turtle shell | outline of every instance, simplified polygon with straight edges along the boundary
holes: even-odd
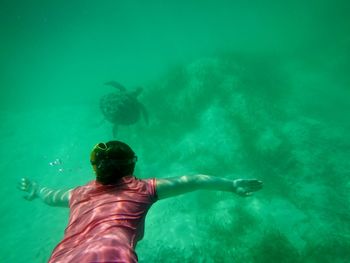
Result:
[[[103,114],[108,121],[115,124],[126,125],[130,125],[136,123],[140,118],[140,105],[136,98],[127,93],[123,92],[119,92],[117,93],[113,93],[107,94],[102,97],[100,101],[100,108]]]

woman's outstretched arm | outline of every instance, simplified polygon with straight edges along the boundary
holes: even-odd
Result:
[[[237,179],[233,180],[229,179],[212,176],[201,174],[195,175],[188,175],[170,178],[164,178],[156,180],[156,188],[158,199],[163,199],[174,196],[183,194],[185,193],[202,189],[222,191],[232,192],[237,194],[243,197],[250,196],[252,193],[261,189],[263,184],[262,181],[255,179]]]
[[[30,200],[37,198],[41,199],[43,202],[51,206],[69,207],[69,202],[71,194],[72,189],[66,190],[56,190],[45,187],[43,187],[39,185],[35,182],[30,181],[29,179],[23,178],[22,178],[19,184],[18,188],[23,191],[28,193],[28,195],[24,197],[25,199]]]

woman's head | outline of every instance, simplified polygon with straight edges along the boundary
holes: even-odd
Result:
[[[95,146],[92,151],[90,157],[90,161],[96,174],[96,180],[103,184],[113,184],[119,181],[121,177],[134,174],[133,173],[137,159],[137,158],[133,150],[126,144],[120,141],[110,141],[106,143],[100,143]]]

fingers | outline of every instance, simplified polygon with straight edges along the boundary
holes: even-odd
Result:
[[[240,185],[238,186],[251,187],[261,187],[263,184],[263,182],[259,180],[255,179],[237,179],[236,181],[235,179],[235,184]]]
[[[17,184],[17,188],[22,191],[29,191],[30,185],[31,187],[31,182],[26,178],[21,178],[20,182]]]
[[[249,185],[261,185],[264,183],[262,181],[255,179],[249,179],[245,180],[246,184]]]
[[[35,182],[33,182],[26,178],[21,178],[17,185],[17,189],[29,193],[25,196],[23,196],[24,199],[28,201],[29,201],[33,200],[36,196],[35,189]]]
[[[28,201],[32,201],[35,197],[34,195],[27,195],[22,197],[24,198],[24,199]]]
[[[253,193],[259,190],[263,187],[263,182],[259,180],[255,179],[238,179],[234,181],[234,186],[236,189],[236,193],[241,196],[243,197],[247,197],[253,195]]]
[[[245,190],[243,190],[238,194],[242,197],[248,197],[253,195],[253,193],[249,191]]]
[[[253,186],[249,186],[248,189],[252,191],[257,191],[261,189],[262,187],[262,185],[251,185]]]
[[[245,187],[251,191],[256,191],[261,189],[263,185],[263,182],[255,179],[248,179],[250,180],[246,180],[246,184]]]

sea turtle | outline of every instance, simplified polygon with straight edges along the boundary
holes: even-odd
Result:
[[[145,121],[148,125],[148,114],[143,104],[140,103],[137,98],[142,91],[141,87],[136,88],[136,90],[131,91],[127,91],[126,88],[117,82],[113,81],[108,82],[104,83],[117,89],[117,91],[109,94],[104,95],[100,100],[100,108],[105,118],[110,122],[114,124],[113,129],[113,136],[116,137],[118,125],[130,125],[136,123],[140,119],[140,115],[143,115]]]

